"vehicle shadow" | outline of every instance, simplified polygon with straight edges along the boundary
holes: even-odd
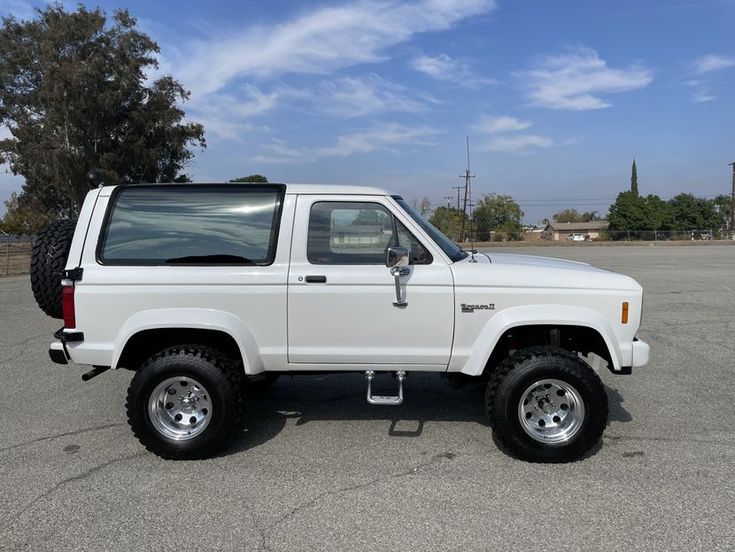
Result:
[[[609,421],[617,421],[626,423],[632,421],[632,415],[623,407],[624,399],[617,389],[605,385],[608,397],[609,409]]]
[[[405,401],[400,407],[372,406],[366,403],[366,383],[362,374],[336,374],[313,376],[283,376],[269,391],[246,395],[242,430],[222,455],[228,455],[255,448],[273,439],[289,424],[300,426],[317,421],[386,421],[387,436],[398,438],[419,438],[426,424],[433,422],[468,422],[491,428],[484,412],[484,399],[485,385],[471,384],[459,389],[451,388],[439,374],[410,374],[404,388]],[[622,407],[623,397],[614,389],[606,386],[610,407],[610,420],[631,421],[631,415]],[[387,376],[377,376],[375,393],[391,394],[395,392],[395,382]],[[594,455],[600,447],[596,447],[589,455]]]

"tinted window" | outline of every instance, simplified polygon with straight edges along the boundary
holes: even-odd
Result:
[[[313,264],[341,264],[345,265],[366,264],[385,264],[387,248],[394,245],[400,245],[411,249],[411,261],[416,264],[429,264],[432,260],[430,254],[426,250],[398,220],[397,222],[387,209],[377,203],[341,202],[317,202],[312,206],[309,223],[307,247],[307,259]]]
[[[393,196],[397,202],[404,210],[435,242],[447,255],[453,261],[458,261],[467,257],[467,253],[443,234],[420,214],[403,200],[402,198]]]
[[[117,189],[113,194],[112,205],[99,255],[101,261],[107,264],[269,264],[273,261],[283,187],[279,186],[237,185],[225,185],[137,186]]]

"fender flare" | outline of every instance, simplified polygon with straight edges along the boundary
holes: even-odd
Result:
[[[218,331],[229,335],[235,342],[239,348],[243,363],[244,373],[249,374],[256,374],[265,370],[260,356],[258,345],[252,333],[241,318],[229,312],[214,309],[198,308],[167,308],[144,310],[134,314],[123,323],[113,343],[113,350],[112,367],[116,369],[122,353],[129,340],[135,335],[143,331],[155,329],[197,329]]]
[[[607,320],[598,312],[585,307],[558,305],[525,305],[505,309],[499,312],[489,320],[480,333],[473,346],[470,356],[460,371],[471,376],[478,376],[482,374],[491,355],[502,335],[513,328],[521,326],[538,325],[580,326],[589,328],[598,332],[603,339],[610,355],[614,370],[620,370],[623,356],[613,329]]]

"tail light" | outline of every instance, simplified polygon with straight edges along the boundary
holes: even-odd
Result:
[[[62,288],[62,309],[64,324],[64,328],[72,329],[76,327],[75,314],[75,304],[74,300],[75,286],[73,285],[64,285]]]

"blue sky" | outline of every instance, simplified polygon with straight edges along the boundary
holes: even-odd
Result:
[[[691,0],[591,2],[580,0],[433,0],[341,2],[175,2],[141,2],[99,1],[105,11],[126,6],[161,47],[159,72],[174,74],[192,93],[186,115],[205,124],[208,146],[187,169],[199,181],[218,181],[252,173],[263,173],[272,181],[368,184],[383,187],[410,199],[428,196],[434,206],[445,204],[465,167],[465,136],[470,136],[474,196],[492,192],[509,194],[517,198],[531,223],[567,207],[605,212],[617,193],[629,185],[631,160],[637,158],[640,190],[667,198],[683,191],[709,196],[730,192],[729,163],[735,160],[735,43],[732,32],[735,21],[735,0]],[[33,3],[25,0],[0,0],[0,13],[28,17]],[[18,178],[0,173],[0,200],[21,186]]]

